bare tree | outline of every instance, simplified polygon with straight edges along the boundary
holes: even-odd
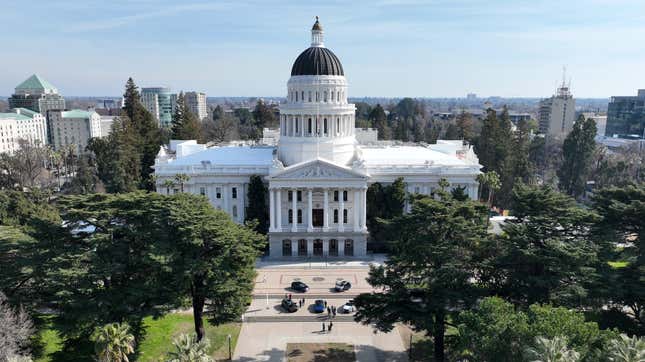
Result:
[[[0,292],[0,361],[17,360],[29,356],[29,340],[34,332],[33,322],[27,313],[21,308],[16,309],[10,306],[5,295]]]

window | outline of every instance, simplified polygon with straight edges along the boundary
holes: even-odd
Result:
[[[302,201],[302,192],[303,191],[299,190],[297,192],[297,200],[298,202]]]
[[[292,191],[288,191],[288,201],[292,201],[293,198]]]
[[[299,132],[299,120],[297,116],[295,119],[295,133],[298,134]]]
[[[303,221],[301,220],[303,219],[302,214],[302,209],[298,209],[297,212],[297,220],[298,224],[302,224]]]
[[[200,187],[200,195],[204,196],[206,195],[206,191],[205,187]]]
[[[291,256],[292,249],[291,244],[291,240],[283,240],[283,244],[282,253],[283,256]]]
[[[417,185],[414,189],[414,191],[416,194],[420,193],[420,189]]]
[[[347,201],[348,199],[348,192],[349,191],[345,190],[343,192],[343,201]]]
[[[295,92],[295,101],[298,102],[298,94],[299,93]]]
[[[293,210],[291,209],[289,209],[288,214],[288,223],[291,224],[293,223]]]
[[[237,189],[238,188],[234,187],[232,189],[232,197],[233,199],[237,199]]]
[[[326,135],[328,132],[327,120],[328,119],[324,118],[323,127],[323,133]]]
[[[341,119],[337,118],[336,127],[336,133],[339,134],[340,132],[340,120]]]
[[[302,91],[301,94],[301,99],[304,103],[304,97],[305,99],[304,95],[304,91]]]
[[[310,90],[308,93],[308,102],[311,102],[312,100],[312,93]]]
[[[328,94],[327,91],[324,91],[324,102],[327,102],[328,98],[327,99]]]
[[[319,102],[320,101],[319,92],[316,92],[316,102]]]
[[[338,209],[334,209],[333,216],[333,223],[337,224],[339,219],[339,214]]]
[[[334,195],[333,197],[334,201],[337,201],[335,202],[339,201],[339,191],[337,190],[334,191]]]
[[[340,92],[337,92],[337,102],[340,102]]]
[[[237,207],[235,204],[232,208],[232,213],[233,217],[237,217],[238,216]]]
[[[221,189],[220,187],[216,187],[216,197],[217,199],[221,199]]]
[[[308,134],[311,134],[312,132],[312,120],[310,117],[308,120]]]
[[[349,223],[348,222],[348,211],[347,209],[343,209],[343,224]]]
[[[331,98],[330,96],[332,103],[334,99],[334,92],[332,89],[331,94]]]

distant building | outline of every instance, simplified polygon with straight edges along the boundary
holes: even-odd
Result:
[[[65,109],[65,99],[59,94],[57,89],[51,84],[39,76],[34,74],[16,87],[15,92],[8,100],[10,108],[25,108],[41,114],[46,117],[49,110],[61,110]]]
[[[165,127],[169,127],[171,123],[176,99],[176,95],[171,93],[170,88],[164,87],[150,87],[148,88],[142,88],[141,99],[144,106],[153,116],[159,123],[160,126]]]
[[[123,99],[121,98],[119,99],[100,99],[96,101],[95,106],[96,109],[113,110],[120,110],[123,106]]]
[[[200,121],[204,120],[207,116],[206,94],[201,92],[186,92],[184,95],[185,102],[189,110],[198,117]]]
[[[103,138],[108,137],[112,130],[112,126],[114,122],[115,116],[107,116],[101,115],[100,118],[101,137]]]
[[[18,141],[22,139],[43,145],[47,143],[47,137],[46,120],[44,116],[29,109],[23,108],[16,108],[8,113],[0,113],[0,153],[7,153],[12,154],[19,149]]]
[[[552,136],[564,138],[572,129],[575,119],[575,101],[570,91],[569,86],[565,84],[563,78],[563,83],[557,91],[556,95],[540,101],[538,113],[539,129],[540,133]]]
[[[606,115],[601,115],[594,112],[582,112],[582,115],[587,119],[591,118],[592,120],[593,118],[596,123],[597,133],[598,136],[604,136],[605,134],[606,129],[607,117]]]
[[[475,100],[477,99],[477,95],[474,93],[468,93],[466,98],[468,99],[466,100]]]
[[[68,146],[73,146],[78,153],[84,152],[90,138],[98,137],[102,137],[101,122],[101,116],[97,113],[93,111],[74,110],[68,111],[51,111],[49,119],[49,129],[51,142],[54,149],[59,150]]]
[[[638,135],[645,138],[645,89],[639,89],[636,96],[617,96],[611,97],[608,107],[606,130],[605,135],[609,136],[616,135]]]

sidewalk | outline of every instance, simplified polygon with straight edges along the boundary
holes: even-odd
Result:
[[[312,258],[303,257],[294,259],[275,260],[260,258],[256,261],[256,269],[260,269],[271,268],[269,269],[280,268],[309,269],[333,269],[338,268],[342,269],[353,268],[369,268],[370,265],[380,265],[384,263],[387,258],[385,254],[373,254],[367,257],[359,259],[355,258],[342,259],[336,258],[325,259],[317,257],[317,258],[312,257]]]

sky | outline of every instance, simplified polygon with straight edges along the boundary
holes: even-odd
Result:
[[[635,95],[637,88],[645,88],[645,0],[438,0],[306,1],[106,0],[1,0],[0,8],[0,95],[11,95],[15,86],[32,74],[37,73],[56,86],[64,96],[121,96],[126,79],[132,76],[139,87],[167,85],[174,90],[194,90],[206,92],[208,96],[284,96],[293,61],[310,43],[310,30],[316,15],[325,30],[325,43],[341,60],[348,80],[350,97],[463,97],[471,91],[479,96],[528,97],[546,97],[554,93],[565,65],[574,96],[603,98],[615,95]]]

